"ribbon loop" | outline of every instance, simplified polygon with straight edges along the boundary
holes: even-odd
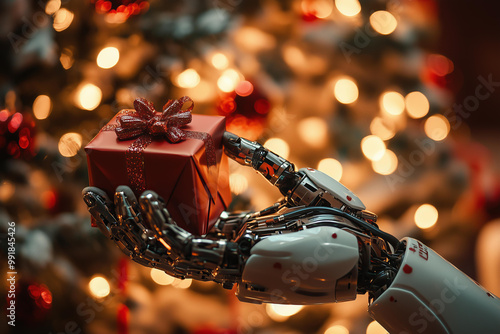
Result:
[[[156,112],[152,103],[143,98],[137,98],[134,102],[135,112],[123,114],[118,116],[118,126],[114,129],[119,140],[125,140],[134,138],[143,135],[162,136],[166,136],[169,141],[173,143],[186,139],[185,131],[179,128],[188,124],[192,121],[191,111],[195,105],[191,98],[184,96],[177,100],[169,100],[165,105],[162,113]],[[191,102],[190,106],[183,110],[183,107],[186,102]]]

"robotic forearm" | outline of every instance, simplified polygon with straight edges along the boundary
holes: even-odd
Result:
[[[400,243],[395,238],[379,230],[375,223],[377,216],[367,211],[358,197],[338,182],[324,174],[311,168],[306,168],[296,171],[293,164],[256,143],[226,132],[223,141],[226,154],[241,164],[251,166],[277,187],[284,196],[283,200],[259,212],[230,215],[226,218],[221,218],[212,231],[205,236],[194,236],[177,226],[172,220],[161,199],[154,192],[146,192],[137,200],[128,187],[121,186],[117,189],[114,200],[114,208],[103,192],[95,188],[85,188],[84,198],[98,226],[105,235],[114,240],[123,251],[135,261],[150,267],[156,267],[178,277],[217,281],[230,289],[235,282],[239,285],[239,297],[246,301],[264,302],[274,299],[282,303],[315,303],[341,300],[354,299],[356,294],[371,290],[373,281],[377,289],[385,285],[393,275],[396,257],[391,256]],[[309,260],[310,256],[328,275],[319,279],[316,275],[302,274],[296,266]],[[282,278],[260,281],[263,276],[258,274],[269,260],[280,269]],[[271,280],[288,287],[282,290],[268,286]],[[305,249],[297,248],[297,242],[282,242],[280,238],[288,241],[300,238]],[[325,249],[306,249],[308,244],[313,245],[320,243]],[[315,253],[333,252],[335,256],[321,257]],[[288,260],[278,259],[284,251],[288,256]],[[327,240],[322,240],[319,231],[329,236]],[[347,261],[347,267],[340,266],[339,261]],[[273,250],[285,246],[281,253]],[[321,281],[322,288],[313,287]],[[275,292],[279,290],[282,296],[278,298]],[[307,300],[302,296],[312,294]],[[263,250],[266,256],[258,255]],[[333,250],[341,246],[342,250]]]

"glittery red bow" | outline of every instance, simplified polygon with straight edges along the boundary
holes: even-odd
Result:
[[[137,98],[134,102],[135,111],[125,112],[117,117],[118,126],[114,129],[119,140],[128,140],[146,134],[157,136],[165,135],[171,143],[175,143],[186,139],[186,132],[179,128],[191,122],[192,118],[191,110],[194,108],[194,101],[188,96],[184,96],[177,100],[169,100],[165,105],[162,112],[156,112],[152,103],[143,98]],[[183,110],[182,107],[187,102],[192,102],[188,108]]]

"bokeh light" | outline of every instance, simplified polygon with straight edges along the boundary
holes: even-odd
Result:
[[[74,14],[70,11],[64,8],[61,8],[55,12],[53,22],[53,27],[55,31],[60,32],[68,28],[71,24],[73,20],[74,16]]]
[[[389,334],[385,328],[380,325],[377,321],[373,321],[367,326],[366,333],[367,334]]]
[[[344,326],[340,325],[335,325],[330,327],[325,330],[324,334],[349,334],[349,330]]]
[[[321,19],[327,18],[332,13],[333,9],[333,4],[331,0],[302,0],[301,4],[302,10],[304,14],[314,16]]]
[[[380,160],[384,155],[386,150],[386,146],[382,139],[374,135],[370,135],[363,138],[361,142],[361,148],[363,153],[368,159],[373,161]]]
[[[102,298],[108,296],[110,292],[110,287],[109,283],[104,277],[100,276],[94,276],[89,282],[88,286],[90,291],[92,295],[98,298]]]
[[[77,91],[77,104],[81,109],[88,110],[93,110],[100,104],[102,97],[102,93],[100,88],[92,84],[88,83],[86,84],[82,84]]]
[[[421,229],[426,229],[430,228],[435,225],[438,219],[438,211],[433,205],[429,204],[424,204],[417,208],[414,216],[414,220],[417,227]]]
[[[55,13],[60,9],[61,5],[61,1],[59,0],[50,0],[46,3],[45,8],[45,12],[47,15],[51,15]]]
[[[430,106],[428,100],[424,94],[418,91],[415,91],[408,94],[405,98],[405,103],[407,112],[410,117],[416,119],[424,117],[429,111]]]
[[[58,149],[61,155],[65,157],[71,157],[75,156],[78,152],[82,145],[82,136],[77,133],[71,132],[63,135],[60,139],[58,145]]]
[[[336,81],[334,85],[334,93],[335,97],[340,103],[345,104],[349,104],[355,102],[358,98],[359,93],[358,88],[355,82],[352,78],[343,78]]]
[[[264,144],[265,147],[271,151],[279,155],[285,159],[287,159],[289,155],[289,151],[290,149],[288,143],[282,139],[278,138],[269,138]]]
[[[8,181],[4,181],[0,186],[0,201],[5,202],[9,200],[13,195],[15,192],[15,187],[12,183]]]
[[[340,181],[341,177],[342,177],[343,169],[341,164],[338,160],[331,158],[326,158],[319,161],[317,169],[320,171],[328,175],[334,179],[338,181]]]
[[[452,61],[446,57],[442,55],[438,54],[432,54],[428,56],[428,65],[429,67],[432,72],[439,76],[444,76],[454,71],[454,65]]]
[[[375,172],[382,175],[389,175],[393,173],[397,168],[398,164],[398,159],[396,155],[392,150],[386,149],[384,155],[378,160],[372,161],[372,167]]]
[[[46,190],[41,193],[40,198],[43,206],[47,209],[53,209],[57,203],[57,197],[54,191],[52,190]]]
[[[232,173],[229,178],[229,182],[231,191],[233,194],[238,195],[244,192],[248,187],[248,182],[247,178],[243,175],[238,173]]]
[[[232,69],[226,69],[219,78],[217,82],[217,85],[221,91],[228,93],[233,91],[236,87],[240,80],[240,76],[236,70]]]
[[[396,130],[396,126],[395,124],[392,120],[379,117],[378,116],[373,118],[371,123],[370,126],[370,130],[372,134],[377,136],[381,138],[382,140],[386,140],[390,139],[395,136]]]
[[[369,20],[372,27],[375,31],[383,35],[387,35],[392,33],[396,29],[397,25],[397,21],[395,17],[388,11],[381,10],[375,12],[370,16]]]
[[[266,312],[270,318],[274,320],[275,321],[281,322],[296,314],[302,310],[304,306],[302,305],[293,305],[273,304],[267,304],[266,307]]]
[[[282,50],[283,54],[283,58],[286,63],[291,67],[295,69],[301,69],[304,65],[306,62],[306,57],[303,51],[299,48],[293,45],[285,45]]]
[[[335,5],[338,11],[342,14],[346,16],[354,16],[358,14],[361,10],[361,6],[358,0],[335,0]]]
[[[403,96],[399,93],[394,91],[390,91],[382,94],[380,98],[380,105],[381,109],[391,115],[400,115],[404,111],[405,107],[405,100]]]
[[[181,279],[175,278],[173,283],[172,284],[173,287],[180,289],[188,289],[192,284],[192,279]]]
[[[118,63],[120,56],[119,50],[117,48],[113,47],[106,47],[101,50],[98,55],[96,61],[98,66],[104,69],[108,69],[113,67]]]
[[[172,284],[175,280],[175,277],[173,277],[169,275],[163,271],[158,269],[152,268],[150,272],[151,277],[154,282],[160,285],[168,285]]]
[[[235,90],[236,94],[243,97],[248,96],[253,93],[254,88],[252,84],[248,81],[244,80],[245,81],[241,81],[236,85]]]
[[[211,61],[212,65],[217,69],[222,70],[228,67],[229,63],[229,61],[227,57],[223,54],[219,52],[216,53],[212,55]]]
[[[244,26],[238,29],[237,29],[234,35],[236,42],[242,49],[252,53],[261,51],[274,49],[276,45],[276,37],[256,27],[248,26]]]
[[[435,115],[431,116],[425,121],[424,126],[424,130],[427,136],[435,141],[440,141],[446,138],[450,130],[450,126],[449,122],[446,117],[440,114]]]
[[[197,86],[200,82],[200,76],[196,70],[191,68],[189,68],[179,74],[176,81],[178,86],[182,88],[193,88]]]
[[[323,147],[328,139],[328,126],[326,122],[323,118],[317,117],[309,117],[301,120],[298,124],[297,128],[300,139],[307,144],[312,147],[317,148]]]
[[[61,64],[63,67],[63,68],[67,70],[72,67],[72,66],[74,62],[73,56],[73,52],[69,49],[68,48],[64,48],[61,53],[61,55],[59,59]]]
[[[36,118],[40,120],[46,119],[50,114],[52,110],[52,103],[50,97],[46,95],[40,95],[38,96],[37,96],[33,103],[32,110],[33,108],[33,113],[35,117]]]

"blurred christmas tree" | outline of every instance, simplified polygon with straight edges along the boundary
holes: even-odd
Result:
[[[367,299],[341,305],[327,305],[293,309],[240,304],[214,284],[175,280],[162,273],[119,260],[118,251],[96,230],[92,230],[79,191],[88,184],[83,147],[114,114],[123,108],[130,108],[135,97],[143,97],[161,106],[168,98],[193,97],[196,113],[227,115],[228,130],[260,142],[300,167],[316,167],[357,192],[369,209],[380,215],[380,227],[400,237],[409,235],[418,237],[456,264],[470,265],[470,258],[457,262],[466,250],[445,248],[477,229],[457,218],[456,204],[468,184],[468,169],[456,158],[448,119],[443,115],[452,98],[446,88],[453,73],[453,64],[447,57],[427,51],[436,41],[439,29],[434,1],[384,0],[320,0],[244,2],[240,0],[190,1],[59,1],[10,0],[0,4],[0,108],[0,197],[2,222],[17,221],[17,250],[19,278],[19,317],[21,332],[144,333],[374,333],[378,330],[365,313]],[[231,185],[234,196],[233,209],[263,208],[277,199],[280,193],[253,172],[232,163]]]

